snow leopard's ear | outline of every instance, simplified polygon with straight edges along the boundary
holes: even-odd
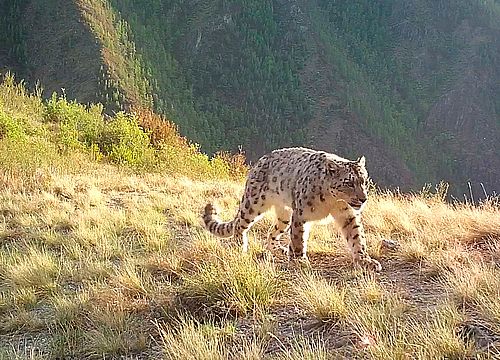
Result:
[[[365,167],[366,161],[365,156],[361,156],[363,157],[357,159],[357,162],[360,167]]]

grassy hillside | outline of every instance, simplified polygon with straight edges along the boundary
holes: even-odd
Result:
[[[240,159],[223,155],[210,160],[176,133],[175,127],[149,112],[137,111],[135,115],[120,113],[105,121],[100,105],[88,107],[56,97],[45,101],[8,78],[0,86],[0,318],[0,359],[120,358],[177,359],[321,359],[334,358],[377,359],[498,358],[500,354],[500,222],[499,202],[493,198],[478,205],[443,202],[446,188],[410,195],[373,191],[364,215],[370,253],[384,265],[381,275],[354,269],[344,244],[330,225],[315,226],[310,243],[310,268],[281,259],[263,260],[261,242],[271,223],[266,219],[251,232],[251,252],[244,256],[237,245],[213,237],[201,227],[200,212],[206,202],[216,199],[225,218],[233,216],[242,191],[244,171]],[[396,240],[400,246],[391,249],[384,246],[384,239]]]
[[[483,195],[482,182],[488,193],[499,192],[500,164],[500,110],[499,97],[500,5],[497,0],[441,2],[422,0],[411,2],[397,0],[371,1],[295,1],[291,2],[239,0],[209,2],[143,0],[139,1],[85,0],[72,1],[52,0],[43,6],[28,0],[0,0],[7,10],[0,18],[0,25],[7,35],[0,43],[0,62],[8,63],[32,84],[39,78],[48,95],[63,86],[70,99],[102,101],[109,112],[136,106],[151,107],[179,125],[181,133],[201,145],[203,150],[212,153],[222,149],[235,151],[241,145],[252,160],[273,148],[290,145],[308,145],[351,157],[367,154],[372,175],[380,184],[416,189],[429,182],[450,181],[453,195],[461,197],[469,180],[476,196]]]

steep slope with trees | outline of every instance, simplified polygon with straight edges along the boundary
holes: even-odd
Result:
[[[500,4],[497,0],[448,2],[421,0],[409,2],[399,0],[361,1],[338,0],[292,1],[221,0],[212,2],[141,0],[108,0],[49,1],[43,7],[30,0],[0,0],[0,5],[8,11],[0,15],[0,27],[7,36],[0,40],[0,67],[13,69],[32,86],[38,79],[48,94],[63,87],[69,97],[85,102],[100,101],[111,111],[138,105],[154,108],[179,125],[181,132],[201,145],[209,154],[221,149],[236,151],[240,145],[251,160],[278,146],[307,145],[352,157],[367,154],[372,177],[381,184],[413,189],[427,182],[450,181],[454,195],[462,194],[468,180],[475,186],[474,192],[479,195],[481,182],[489,193],[500,190]]]

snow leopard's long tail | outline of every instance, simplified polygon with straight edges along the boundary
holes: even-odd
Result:
[[[203,219],[206,229],[216,236],[225,238],[233,236],[236,224],[239,219],[238,215],[235,219],[225,222],[220,221],[217,215],[217,209],[210,203],[205,206],[204,212]]]

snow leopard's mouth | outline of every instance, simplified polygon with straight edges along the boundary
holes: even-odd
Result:
[[[353,209],[358,210],[361,208],[362,204],[357,204],[349,203],[349,204]]]
[[[356,210],[362,209],[361,208],[366,201],[367,200],[360,201],[362,200],[355,200],[357,201],[353,201],[349,202],[349,205]]]

